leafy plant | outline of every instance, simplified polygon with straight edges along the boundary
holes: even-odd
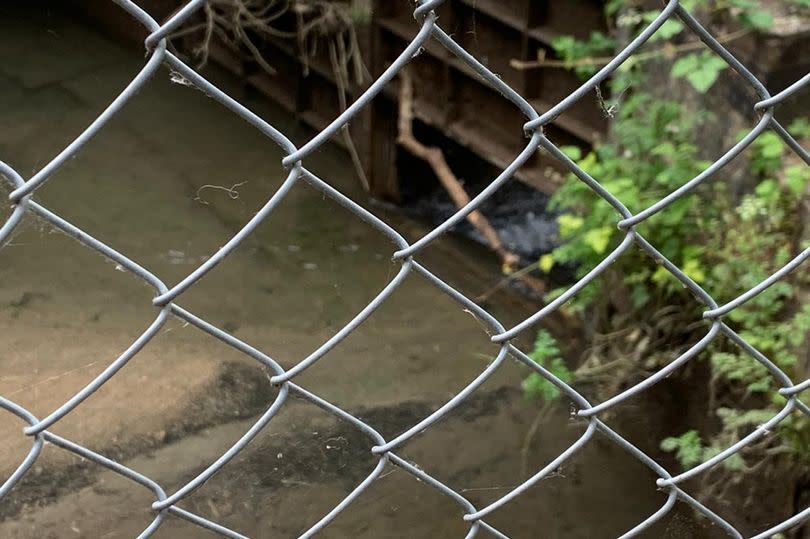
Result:
[[[573,375],[566,365],[560,355],[560,351],[554,338],[548,331],[540,330],[537,335],[533,349],[529,356],[532,360],[553,374],[561,380],[567,383],[573,381]],[[555,400],[560,394],[560,390],[545,378],[538,373],[533,372],[523,382],[524,395],[529,398],[540,397],[547,401]]]
[[[570,63],[572,68],[581,77],[587,77],[595,73],[596,69],[593,65],[576,65],[577,61],[586,58],[613,50],[616,45],[615,40],[597,31],[592,31],[587,40],[579,40],[571,36],[566,35],[557,37],[553,40],[552,45],[558,55],[565,61]]]
[[[666,438],[661,443],[661,449],[668,452],[674,452],[679,462],[684,469],[689,469],[703,462],[705,449],[699,434],[696,430],[690,430],[679,436]]]
[[[683,23],[675,18],[668,18],[649,40],[650,45],[667,41],[666,45],[637,53],[630,58],[621,66],[614,80],[623,88],[627,87],[638,73],[638,67],[646,61],[659,58],[677,57],[672,66],[671,75],[675,78],[684,78],[700,93],[708,91],[729,66],[722,58],[709,49],[695,50],[694,44],[700,43],[693,38],[688,43],[679,43],[686,35],[691,35]],[[724,17],[736,21],[739,29],[719,35],[720,42],[735,39],[749,32],[770,30],[774,24],[774,16],[756,0],[683,0],[681,5],[689,11],[699,10],[708,12],[719,18]],[[616,44],[616,40],[599,32],[592,32],[587,39],[580,40],[570,36],[562,36],[551,42],[557,53],[577,75],[584,78],[590,76],[603,64],[600,57],[612,51]],[[653,22],[661,13],[657,10],[643,11],[634,7],[630,0],[609,0],[604,8],[607,17],[615,17],[616,26],[624,32],[632,34]],[[792,0],[800,10],[806,8],[810,0]]]
[[[724,177],[715,177],[636,227],[663,255],[721,303],[734,299],[766,279],[805,248],[796,212],[810,182],[810,168],[794,156],[777,134],[767,130],[752,143],[747,153],[752,189],[739,198],[729,193]],[[661,366],[705,333],[686,323],[699,317],[699,305],[669,271],[638,248],[626,250],[600,278],[587,285],[565,307],[582,316],[595,336],[617,333],[614,318],[655,323],[658,313],[671,313],[673,305],[684,316],[679,323],[663,322],[657,330],[655,347],[633,332],[594,349],[584,364],[572,372],[568,370],[550,333],[540,331],[531,358],[564,380],[587,381],[595,366],[620,364],[624,367],[611,370],[612,383],[618,386]],[[584,153],[578,146],[561,148],[571,159],[634,213],[651,206],[708,167],[695,143],[703,123],[712,120],[707,114],[696,115],[677,102],[652,97],[634,86],[615,114],[610,138]],[[699,358],[708,358],[710,406],[719,426],[704,433],[693,430],[661,441],[662,450],[672,452],[684,468],[690,468],[712,457],[776,415],[785,406],[772,373],[729,339],[717,338]],[[626,233],[615,226],[620,217],[615,208],[572,174],[551,198],[550,207],[559,212],[558,225],[561,245],[538,260],[538,269],[547,273],[557,266],[569,267],[577,279],[583,277],[621,243]],[[751,345],[794,379],[803,380],[798,353],[810,333],[810,306],[800,307],[797,296],[801,287],[810,285],[807,274],[793,272],[723,318]],[[674,55],[671,76],[685,79],[700,93],[710,90],[728,64],[712,52],[689,49],[684,55],[676,45],[642,53],[614,79],[613,90],[625,92],[628,82],[638,85],[643,59]],[[786,454],[810,463],[810,421],[802,414],[793,414],[778,424],[779,440],[768,437],[723,462],[727,470],[748,470],[747,458]],[[681,3],[689,9],[705,9],[734,18],[744,32],[770,28],[774,18],[754,0],[693,0]],[[598,63],[588,60],[610,47],[611,39],[593,35],[582,41],[570,38],[556,40],[557,53],[583,76],[591,74]],[[609,16],[617,16],[617,27],[640,29],[659,14],[629,9],[626,0],[610,0],[605,7]],[[560,395],[557,388],[535,373],[523,384],[527,395],[551,399]],[[679,39],[685,28],[675,20],[658,31],[661,39]],[[810,122],[803,117],[788,128],[797,139],[810,139]],[[614,356],[637,356],[636,363]],[[549,293],[549,300],[561,293],[562,289]]]
[[[751,147],[751,175],[765,178],[735,205],[730,203],[723,182],[716,180],[696,195],[683,198],[637,229],[646,237],[653,239],[663,255],[721,301],[728,301],[760,283],[795,256],[798,231],[794,212],[810,179],[809,167],[788,164],[789,150],[778,136],[762,136]],[[633,211],[644,209],[708,166],[696,157],[697,151],[690,141],[699,125],[677,103],[633,95],[619,117],[613,141],[600,144],[576,162]],[[714,454],[735,441],[751,418],[766,420],[775,415],[784,404],[782,398],[773,401],[764,397],[777,389],[773,375],[745,351],[719,338],[708,350],[713,384],[749,407],[752,395],[763,394],[750,409],[719,408],[722,431],[698,452],[693,433],[665,440],[661,448],[676,452],[679,460],[687,467]],[[540,267],[547,272],[554,264],[576,265],[575,276],[580,278],[600,262],[625,234],[615,227],[617,211],[572,175],[551,199],[552,206],[562,212],[558,219],[560,234],[565,243],[540,259]],[[797,351],[810,331],[810,305],[795,309],[796,287],[808,279],[796,274],[792,279],[780,281],[726,316],[743,338],[791,376],[799,363]],[[639,250],[625,252],[609,270],[627,290],[630,300],[629,319],[641,319],[667,305],[689,305],[695,302],[662,265],[649,265],[647,254]],[[596,280],[575,297],[569,308],[584,314],[611,295],[604,288],[606,280]],[[810,459],[808,420],[788,418],[779,428],[792,432],[791,452]],[[559,352],[546,333],[535,345],[535,353],[544,361]],[[794,123],[790,130],[799,137],[810,131],[804,121]],[[726,467],[740,467],[740,456],[726,461]],[[673,334],[668,343],[675,350],[680,338]],[[712,200],[714,204],[701,204],[701,196]],[[659,354],[665,362],[666,349]]]

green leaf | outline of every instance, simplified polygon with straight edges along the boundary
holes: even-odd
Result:
[[[595,152],[589,152],[581,161],[577,163],[580,168],[584,171],[589,174],[593,174],[594,169],[598,164],[598,160],[597,156]]]
[[[743,11],[738,17],[743,25],[760,30],[772,28],[774,21],[773,16],[768,11],[762,10],[758,10],[754,11]]]
[[[668,19],[653,35],[650,39],[649,42],[667,40],[679,34],[683,31],[684,27],[682,23],[676,20]],[[656,12],[653,13],[657,16],[660,12]]]
[[[532,351],[529,354],[532,360],[540,364],[544,364],[548,360],[552,359],[559,354],[559,350],[556,339],[545,329],[541,329],[537,333]]]
[[[576,146],[570,145],[565,145],[558,148],[569,158],[574,161],[579,161],[582,157],[582,152],[580,148]]]
[[[755,189],[755,193],[760,197],[767,199],[778,193],[779,187],[775,180],[769,179],[763,181],[759,183]]]
[[[663,451],[676,453],[676,457],[681,465],[685,469],[690,469],[703,461],[703,444],[699,433],[695,430],[690,430],[679,436],[666,438],[660,443],[660,447]]]
[[[690,259],[685,261],[682,268],[681,268],[683,272],[695,282],[699,284],[704,282],[706,278],[706,274],[702,268],[699,261],[695,259]]]
[[[677,78],[681,78],[697,68],[699,62],[697,54],[691,54],[678,59],[673,65],[671,71],[671,75]]]
[[[799,196],[803,193],[808,182],[810,182],[810,168],[803,165],[794,165],[786,168],[785,171],[785,182],[788,187],[795,196]]]
[[[553,289],[546,294],[544,298],[545,302],[550,302],[560,296],[567,291],[567,287],[559,287],[554,289]]]
[[[705,7],[709,4],[707,0],[683,0],[679,3],[688,11],[692,11],[700,7]]]
[[[619,12],[619,10],[623,8],[626,4],[626,0],[608,0],[604,7],[606,16],[612,16]]]
[[[651,152],[652,156],[653,155],[665,157],[671,157],[676,154],[676,150],[675,145],[671,142],[665,141],[655,146]]]
[[[724,60],[710,52],[706,51],[699,54],[690,54],[680,59],[674,63],[671,72],[672,76],[676,78],[686,78],[695,89],[701,93],[705,93],[716,81],[722,71],[728,66]]]
[[[614,231],[613,227],[599,227],[588,231],[584,234],[583,239],[584,243],[593,249],[596,254],[603,254],[607,249]]]
[[[757,140],[757,146],[759,147],[762,157],[769,158],[780,157],[783,150],[782,141],[776,133],[770,131],[760,136]]]
[[[751,170],[755,175],[766,174],[772,174],[781,168],[781,162],[782,156],[785,150],[785,146],[780,137],[775,133],[771,131],[767,131],[759,136],[752,144]]]
[[[573,381],[573,375],[559,355],[560,352],[555,338],[546,330],[540,330],[537,334],[533,350],[528,355],[535,362],[563,382],[567,383]],[[557,398],[560,394],[560,389],[538,372],[532,372],[523,380],[522,387],[527,398],[540,397],[547,401]]]
[[[663,286],[673,275],[662,265],[658,266],[656,270],[651,277],[651,280],[659,286]]]
[[[806,116],[802,116],[792,121],[788,128],[789,133],[795,137],[799,138],[810,137],[810,121]],[[807,0],[808,4],[810,4],[810,0]]]
[[[552,254],[545,254],[540,257],[538,262],[538,266],[541,271],[548,274],[553,267],[555,263],[554,258]]]
[[[722,462],[722,466],[728,470],[733,471],[742,471],[745,467],[745,462],[739,454],[733,454]],[[703,458],[705,460],[712,458],[721,453],[726,448],[719,445],[713,445],[704,449]]]
[[[565,238],[569,237],[581,229],[584,224],[584,218],[568,214],[563,214],[557,217],[557,221],[559,228],[559,232],[561,237]]]
[[[756,0],[727,0],[730,6],[745,10],[755,9],[759,6]]]
[[[565,56],[564,52],[565,53],[572,50],[576,46],[576,41],[574,37],[569,35],[561,35],[563,36],[558,36],[552,39],[552,46],[558,54]]]
[[[741,410],[733,408],[722,407],[717,409],[717,415],[721,420],[725,429],[734,430],[750,426],[755,427],[765,423],[773,418],[773,410],[767,409],[759,409]]]
[[[631,300],[635,308],[641,308],[649,301],[650,297],[646,287],[642,285],[634,285],[631,290]]]
[[[620,199],[622,199],[625,204],[632,204],[638,201],[636,200],[630,200],[630,198],[637,198],[638,187],[634,182],[632,178],[626,177],[621,177],[616,179],[606,180],[602,182],[603,187],[609,192]]]
[[[687,79],[695,89],[701,93],[704,93],[710,89],[716,81],[722,68],[718,69],[709,69],[703,68],[686,75]]]
[[[592,31],[589,36],[588,47],[594,52],[610,49],[614,49],[616,46],[616,42],[613,38],[598,31]]]

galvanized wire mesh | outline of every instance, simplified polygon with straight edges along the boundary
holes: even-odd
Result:
[[[202,6],[205,0],[192,0],[162,25],[131,0],[113,0],[151,33],[145,42],[149,57],[143,69],[76,140],[27,181],[10,166],[0,161],[0,172],[13,188],[9,198],[13,211],[0,230],[2,246],[27,213],[36,215],[132,273],[154,288],[157,314],[148,329],[87,386],[46,417],[40,419],[14,402],[0,396],[0,406],[29,424],[24,431],[33,444],[26,458],[0,488],[2,500],[38,459],[45,441],[96,463],[153,491],[156,501],[151,505],[156,516],[139,537],[151,536],[170,514],[232,539],[246,536],[182,508],[181,501],[226,465],[271,421],[293,392],[369,436],[369,451],[379,460],[371,473],[322,519],[312,525],[301,537],[310,537],[321,531],[378,478],[389,463],[401,468],[459,504],[470,538],[483,531],[500,538],[508,537],[486,522],[486,517],[553,472],[600,433],[638,459],[658,476],[656,485],[668,494],[665,504],[621,537],[634,537],[668,514],[680,499],[733,538],[744,537],[732,525],[681,488],[681,483],[710,469],[762,437],[792,413],[810,414],[810,409],[798,396],[810,387],[810,379],[795,383],[777,366],[724,323],[723,317],[797,268],[810,256],[808,248],[774,274],[737,298],[722,306],[635,230],[636,225],[663,210],[723,168],[768,128],[774,132],[809,166],[810,156],[775,119],[775,106],[810,84],[810,73],[774,96],[676,0],[669,0],[658,16],[630,43],[587,82],[542,115],[498,77],[457,44],[438,25],[434,9],[445,0],[418,1],[413,15],[419,28],[411,42],[377,80],[335,120],[301,147],[194,71],[167,49],[166,38]],[[180,282],[170,288],[147,269],[32,200],[32,195],[122,108],[164,64],[267,136],[287,153],[281,164],[290,171],[284,182],[260,210],[231,240]],[[304,159],[340,131],[420,50],[430,38],[439,42],[518,108],[528,119],[524,127],[528,140],[524,150],[483,191],[450,218],[411,245],[398,232],[305,168]],[[756,91],[760,100],[752,106],[760,118],[748,134],[705,170],[645,210],[634,215],[595,179],[582,170],[544,135],[544,127],[595,88],[641,47],[666,21],[676,17]],[[280,204],[293,186],[303,180],[389,237],[398,249],[392,257],[402,265],[399,271],[366,307],[318,349],[287,370],[267,355],[178,305],[179,297],[222,261]],[[155,336],[172,314],[248,356],[276,373],[269,381],[279,389],[276,399],[256,423],[221,457],[177,491],[168,495],[157,482],[115,461],[57,435],[48,430],[104,385]],[[541,147],[615,208],[625,239],[602,262],[550,304],[509,330],[489,313],[436,276],[414,259],[422,249],[472,212],[506,182]],[[499,351],[483,372],[436,411],[389,441],[371,426],[295,383],[295,377],[318,362],[374,312],[411,272],[419,275],[484,322]],[[661,264],[708,308],[703,315],[707,329],[706,335],[676,359],[641,382],[596,405],[512,345],[513,338],[536,325],[594,280],[634,244]],[[574,402],[585,430],[579,439],[530,478],[486,507],[476,507],[458,492],[394,453],[402,444],[439,421],[466,400],[510,356],[534,370]],[[745,437],[707,461],[679,475],[673,475],[601,420],[599,414],[645,391],[687,363],[722,334],[770,372],[781,388],[777,391],[785,403],[780,412]],[[753,537],[765,539],[810,519],[808,508]]]

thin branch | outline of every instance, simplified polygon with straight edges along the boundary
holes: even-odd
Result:
[[[494,285],[476,297],[475,301],[479,303],[488,300],[491,295],[505,287],[511,282],[515,280],[520,280],[525,282],[529,279],[537,283],[532,285],[533,290],[545,290],[545,285],[542,281],[531,276],[530,273],[537,268],[537,263],[534,262],[508,274]]]
[[[437,147],[428,147],[417,140],[412,131],[414,94],[413,89],[413,83],[410,73],[407,69],[403,69],[400,74],[399,113],[397,142],[415,156],[423,160],[430,166],[449,195],[458,208],[462,208],[470,202],[470,198],[448,164],[441,149]],[[520,261],[519,256],[505,247],[498,234],[483,214],[479,210],[474,210],[467,215],[467,219],[483,236],[492,250],[498,255],[505,270],[509,271]]]
[[[540,68],[551,68],[572,69],[578,67],[602,67],[614,59],[614,56],[598,57],[588,57],[573,61],[545,59],[545,50],[541,48],[538,52],[538,59],[534,61],[525,61],[517,59],[510,59],[510,67],[521,71]],[[702,49],[706,45],[701,41],[692,41],[679,45],[668,43],[652,50],[636,54],[630,57],[636,62],[645,61],[661,57],[670,57],[680,53],[689,52]],[[718,36],[717,40],[721,43],[727,43],[739,39],[753,32],[747,28]]]

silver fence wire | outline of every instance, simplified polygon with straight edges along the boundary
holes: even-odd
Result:
[[[292,393],[307,400],[365,434],[378,463],[368,476],[300,537],[312,537],[331,522],[379,478],[387,465],[396,465],[455,502],[469,527],[466,537],[471,538],[482,532],[498,538],[508,537],[486,522],[487,516],[510,502],[553,472],[591,441],[597,432],[631,454],[658,476],[656,486],[669,495],[662,507],[622,535],[623,539],[638,535],[669,513],[678,500],[687,504],[731,537],[742,538],[740,531],[680,487],[683,482],[709,470],[762,437],[792,413],[810,414],[799,394],[810,388],[810,380],[794,382],[775,364],[724,323],[723,317],[799,267],[810,255],[810,247],[765,280],[723,306],[671,262],[637,231],[635,226],[664,209],[722,169],[767,129],[773,131],[810,167],[810,154],[775,120],[775,108],[788,97],[810,85],[810,73],[774,95],[676,0],[669,0],[657,16],[637,37],[591,78],[549,110],[541,113],[454,41],[439,27],[434,9],[445,0],[416,1],[414,38],[398,57],[362,95],[323,130],[299,148],[283,134],[200,75],[167,49],[167,37],[204,5],[204,0],[191,0],[162,25],[131,0],[113,0],[151,33],[145,41],[148,58],[142,70],[89,127],[42,169],[27,180],[6,163],[0,162],[0,172],[12,186],[9,200],[13,212],[0,229],[0,245],[4,244],[27,213],[34,214],[142,279],[156,290],[152,303],[158,312],[149,328],[87,386],[43,419],[10,400],[0,396],[0,406],[29,424],[23,431],[31,440],[31,449],[22,463],[0,487],[0,500],[7,495],[37,460],[45,442],[88,459],[154,492],[154,519],[138,537],[149,537],[172,515],[227,537],[243,539],[247,536],[182,508],[180,503],[238,454],[277,414]],[[260,210],[233,238],[180,282],[170,287],[144,267],[32,200],[32,195],[120,110],[165,65],[263,133],[286,153],[281,165],[290,171],[284,182]],[[439,42],[518,108],[527,118],[524,128],[528,141],[523,152],[474,199],[415,243],[408,243],[397,231],[304,167],[305,158],[333,137],[409,63],[431,39]],[[677,18],[757,92],[760,100],[752,106],[760,118],[748,134],[702,172],[645,210],[633,214],[594,178],[580,168],[544,135],[544,127],[591,91],[637,51],[668,20]],[[266,354],[178,305],[181,295],[226,258],[282,201],[297,182],[308,183],[390,238],[396,248],[392,258],[401,265],[397,274],[360,313],[306,358],[287,370]],[[209,467],[173,493],[168,493],[155,481],[115,461],[47,430],[74,410],[125,366],[156,334],[173,314],[272,370],[271,383],[279,389],[276,399],[252,427]],[[539,147],[544,149],[616,209],[624,238],[620,245],[566,292],[515,327],[505,328],[498,320],[415,260],[420,251],[492,196]],[[411,272],[419,275],[485,323],[492,342],[501,348],[483,372],[437,410],[390,441],[358,418],[294,383],[301,372],[316,365],[327,353],[374,313]],[[511,341],[556,311],[635,244],[661,264],[707,307],[703,315],[707,329],[705,336],[677,358],[641,382],[596,405],[518,349]],[[521,362],[556,386],[576,407],[576,415],[586,426],[578,440],[531,477],[486,507],[476,507],[459,493],[395,453],[402,444],[439,421],[463,402],[510,357]],[[777,382],[784,405],[780,412],[733,445],[686,472],[675,476],[601,420],[599,414],[649,389],[688,362],[722,334],[768,370]],[[771,537],[810,519],[810,507],[752,537],[758,539]]]

